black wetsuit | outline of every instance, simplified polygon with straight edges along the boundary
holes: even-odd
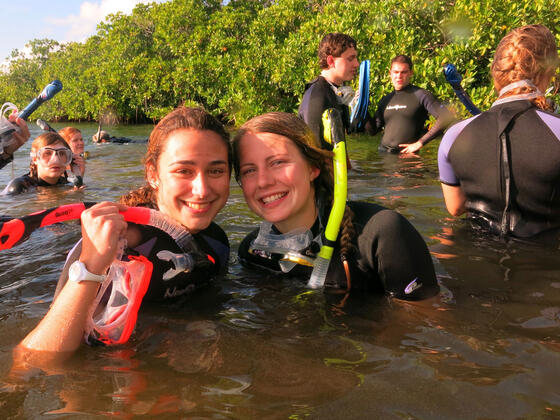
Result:
[[[438,161],[441,183],[460,187],[466,195],[466,208],[470,216],[496,233],[509,234],[519,237],[529,237],[548,230],[560,228],[560,116],[538,109],[528,100],[517,100],[493,106],[490,110],[459,123],[450,128],[443,138],[438,153]],[[509,183],[509,196],[506,190]]]
[[[124,137],[112,137],[112,136],[108,138],[102,138],[101,141],[95,142],[94,141],[95,144],[110,143],[122,144],[133,143],[144,143],[148,142],[148,139],[140,140],[135,140],[130,138]]]
[[[210,255],[215,263],[213,264],[208,261],[203,265],[196,265],[194,271],[187,273],[183,272],[168,280],[163,280],[163,276],[170,268],[175,268],[172,262],[163,260],[158,257],[157,253],[163,250],[167,250],[173,253],[180,254],[184,253],[171,236],[159,229],[150,226],[138,225],[142,238],[139,245],[125,249],[124,261],[129,256],[143,255],[154,264],[149,286],[143,301],[148,302],[154,302],[167,301],[191,294],[192,292],[210,284],[218,274],[223,273],[227,267],[229,256],[229,242],[225,233],[217,224],[211,223],[209,227],[193,236],[195,243],[199,250]],[[77,245],[69,254],[57,286],[56,296],[67,281],[67,272],[71,263],[78,259],[81,247]]]
[[[349,112],[349,107],[339,102],[331,84],[321,75],[310,82],[305,86],[305,90],[298,112],[298,116],[304,120],[311,130],[320,141],[323,148],[328,150],[332,150],[332,146],[324,140],[323,133],[322,115],[327,108],[336,108],[341,112],[342,120],[346,130],[348,130],[350,117]]]
[[[61,176],[56,184],[50,184],[43,180],[37,177],[32,177],[29,173],[20,177],[12,179],[0,195],[14,195],[22,193],[29,190],[30,188],[39,187],[49,187],[57,185],[63,185],[70,184],[66,176]]]
[[[229,257],[229,243],[225,233],[216,223],[211,223],[209,227],[193,236],[198,248],[205,253],[210,255],[216,264],[207,262],[204,266],[200,266],[190,273],[182,273],[168,280],[163,280],[163,275],[168,269],[173,268],[173,264],[158,258],[157,253],[162,250],[167,250],[179,254],[184,253],[169,235],[156,228],[148,226],[139,226],[142,236],[142,243],[127,252],[133,255],[135,251],[144,256],[154,264],[151,281],[147,292],[144,298],[147,301],[161,301],[187,295],[211,283],[216,276],[225,271]]]
[[[383,151],[399,152],[398,144],[409,144],[418,141],[427,131],[425,125],[430,114],[437,118],[445,116],[445,120],[449,119],[449,110],[428,91],[413,85],[409,85],[401,90],[392,92],[382,98],[379,103],[374,117],[375,127],[373,134],[384,127],[383,137],[379,149]],[[423,142],[425,144],[440,133],[436,133],[432,137]]]
[[[351,290],[360,289],[404,299],[419,299],[435,295],[439,290],[432,261],[427,247],[422,237],[416,230],[403,216],[396,212],[375,204],[360,202],[348,202],[355,215],[353,221],[357,234],[353,241],[355,250],[348,259],[351,275]],[[278,262],[279,256],[273,254],[271,259],[249,253],[249,247],[258,234],[258,228],[243,239],[239,247],[239,256],[242,264],[248,267],[262,268],[275,272],[281,272]],[[338,244],[334,250],[326,280],[326,286],[345,289],[348,287],[345,273],[340,256],[340,248]],[[298,265],[287,274],[301,277],[308,281],[312,268]],[[313,235],[319,235],[319,222],[312,229]]]
[[[0,155],[0,169],[1,169],[7,165],[9,163],[13,161],[13,155],[9,155],[6,153],[7,154]]]

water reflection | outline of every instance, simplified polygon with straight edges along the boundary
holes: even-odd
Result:
[[[80,235],[78,222],[70,222],[36,231],[26,243],[0,253],[0,412],[4,418],[80,417],[105,416],[120,417],[270,418],[393,419],[553,418],[560,416],[560,279],[558,249],[487,238],[465,228],[464,223],[450,218],[444,208],[437,174],[436,143],[422,150],[422,156],[377,155],[378,138],[358,137],[349,142],[355,170],[349,175],[350,199],[378,202],[406,214],[428,242],[442,290],[441,296],[424,302],[404,303],[381,298],[312,293],[300,282],[245,271],[232,255],[228,277],[219,285],[171,307],[143,307],[131,342],[120,348],[84,347],[62,366],[23,372],[11,371],[13,348],[47,311],[65,255]],[[144,182],[140,161],[146,145],[93,145],[87,140],[88,160],[84,191],[58,189],[5,198],[0,203],[0,213],[18,216],[64,203],[113,199]],[[230,201],[217,220],[227,232],[234,249],[258,221],[245,204],[234,179]],[[16,157],[16,177],[26,172],[25,150]],[[114,135],[146,137],[151,127],[145,126],[143,132],[121,130]],[[5,185],[11,176],[9,167],[0,172],[0,184]],[[98,127],[81,125],[84,138],[88,138]]]

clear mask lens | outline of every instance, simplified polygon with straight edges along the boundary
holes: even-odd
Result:
[[[107,345],[123,344],[128,340],[134,329],[142,300],[148,288],[153,268],[152,263],[144,257],[131,257],[131,262],[115,261],[112,265],[99,293],[92,307],[92,313],[86,331],[86,340],[90,341],[91,337]]]
[[[43,147],[36,152],[35,156],[44,163],[47,164],[54,158],[56,157],[61,163],[66,164],[70,163],[72,157],[72,153],[70,149],[64,148],[59,148],[57,149],[49,147]]]

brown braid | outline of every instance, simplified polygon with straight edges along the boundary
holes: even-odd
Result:
[[[233,154],[233,165],[236,179],[240,181],[240,167],[239,144],[244,135],[248,133],[273,133],[290,139],[298,148],[303,156],[311,166],[321,169],[319,175],[313,182],[315,198],[324,198],[326,203],[332,203],[334,196],[333,157],[333,152],[321,148],[318,141],[303,120],[292,114],[280,112],[271,112],[253,118],[245,123],[236,134],[232,142]],[[353,213],[347,205],[346,207],[339,236],[339,242],[341,246],[341,255],[345,258],[349,257],[353,251],[352,240],[355,236],[355,229],[353,223]]]
[[[214,117],[203,109],[180,106],[165,116],[155,127],[152,131],[148,142],[147,151],[144,159],[146,184],[143,186],[120,197],[119,202],[131,206],[141,206],[158,209],[157,201],[156,186],[151,184],[148,179],[149,172],[157,171],[159,158],[163,152],[168,139],[175,130],[185,129],[208,130],[217,134],[224,142],[228,148],[228,161],[231,171],[231,152],[229,142],[230,137],[222,124]]]
[[[544,83],[548,83],[559,63],[556,41],[554,35],[544,25],[529,25],[511,30],[500,42],[496,50],[491,68],[495,89],[499,92],[502,88],[514,82],[526,79],[531,80],[536,87]],[[526,87],[520,87],[504,94],[501,98],[526,93],[534,92],[536,88]],[[539,108],[552,111],[552,107],[542,95],[531,101]]]

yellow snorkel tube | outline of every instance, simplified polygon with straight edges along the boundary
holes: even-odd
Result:
[[[334,108],[329,108],[323,114],[322,119],[324,130],[324,137],[327,142],[333,146],[334,158],[333,156],[334,176],[334,198],[332,207],[324,233],[323,244],[314,262],[312,274],[307,286],[313,289],[323,287],[338,235],[345,210],[347,197],[347,162],[345,138],[345,133],[340,111]]]

